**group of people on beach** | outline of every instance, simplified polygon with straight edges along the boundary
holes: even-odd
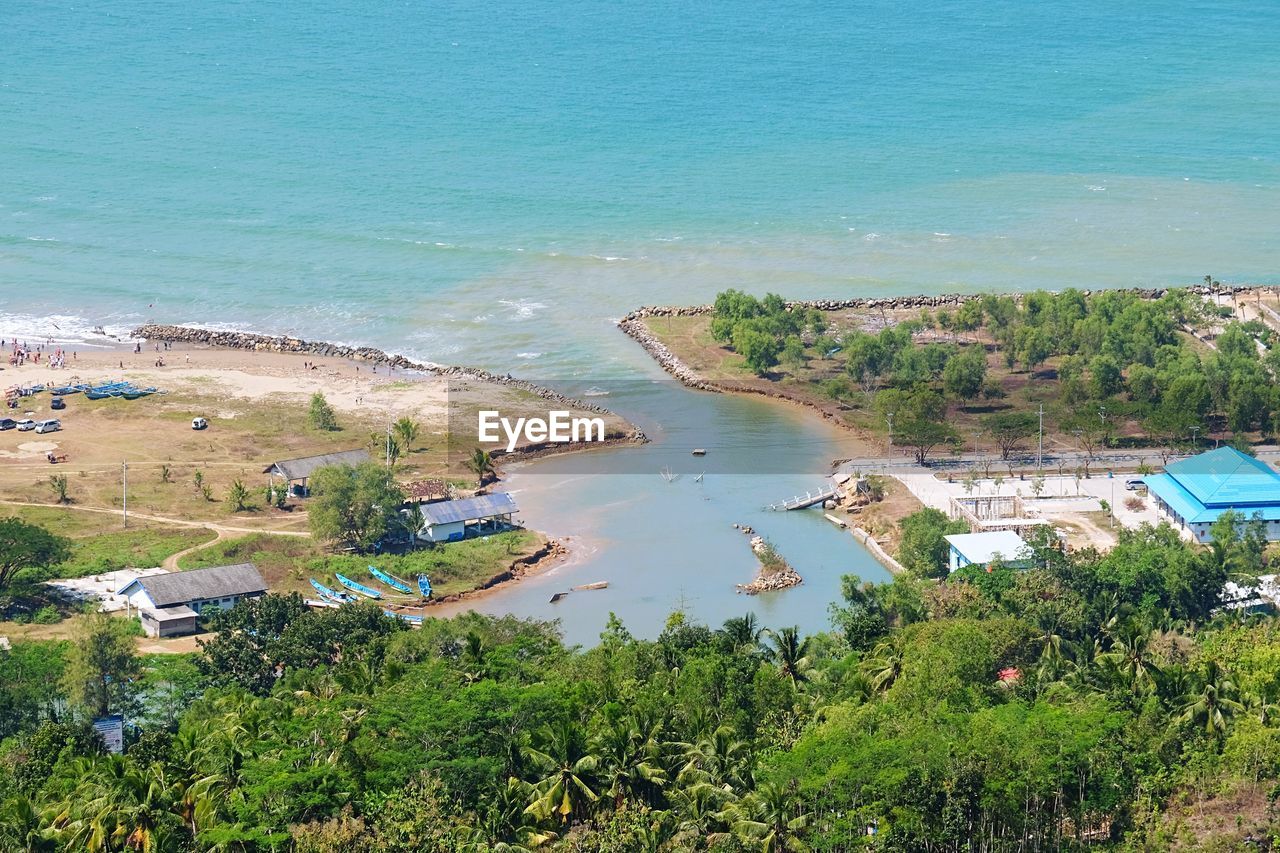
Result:
[[[60,347],[52,350],[46,354],[45,349],[45,344],[37,344],[34,348],[25,341],[20,342],[16,339],[11,340],[0,338],[0,349],[10,349],[8,361],[11,366],[22,366],[28,361],[37,364],[43,363],[47,366],[55,369],[64,367],[68,352]],[[71,350],[70,355],[72,360],[76,360],[76,352]],[[52,346],[52,338],[48,343]]]

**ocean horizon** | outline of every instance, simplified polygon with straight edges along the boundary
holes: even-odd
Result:
[[[1226,282],[1277,283],[1275,231],[1280,223],[1280,106],[1267,37],[1280,20],[1280,8],[1187,2],[1028,8],[1021,4],[779,3],[765,10],[734,2],[700,10],[663,2],[629,10],[570,3],[483,10],[462,4],[370,8],[343,0],[296,7],[241,3],[210,7],[125,0],[105,8],[44,1],[0,10],[9,44],[1,63],[0,325],[8,334],[80,336],[95,325],[118,331],[149,320],[371,344],[425,361],[466,364],[536,377],[629,376],[644,357],[611,329],[615,318],[640,304],[705,302],[726,286],[796,297],[1172,285],[1212,275]]]

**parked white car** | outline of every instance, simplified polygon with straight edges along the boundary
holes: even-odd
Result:
[[[29,431],[35,429],[36,425],[35,421],[30,419],[24,419],[17,422],[17,429],[20,431]]]
[[[36,423],[34,429],[36,433],[41,434],[53,432],[61,430],[61,424],[59,420],[55,419],[47,419]]]

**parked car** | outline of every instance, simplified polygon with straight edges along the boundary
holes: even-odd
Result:
[[[203,417],[196,417],[192,419],[192,430],[205,430],[208,426],[207,419]]]
[[[17,421],[11,418],[0,418],[0,431],[15,429],[17,425]]]
[[[36,425],[35,421],[30,419],[24,419],[17,422],[16,428],[20,431],[29,431],[35,429]]]
[[[1125,490],[1137,490],[1145,487],[1145,481],[1141,478],[1128,478],[1125,482]]]
[[[61,424],[59,420],[55,419],[48,419],[37,422],[34,428],[36,433],[41,434],[48,433],[61,430]]]
[[[50,408],[54,410],[62,410],[66,408],[66,401],[61,397],[54,397],[50,404]]]

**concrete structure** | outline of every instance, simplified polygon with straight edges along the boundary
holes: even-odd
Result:
[[[136,578],[120,589],[117,595],[125,597],[132,607],[138,610],[144,628],[150,636],[163,637],[196,631],[199,613],[215,609],[229,609],[242,600],[262,595],[266,590],[266,585],[253,563],[240,564],[153,575]]]
[[[1164,473],[1143,478],[1160,517],[1199,542],[1207,542],[1211,525],[1227,511],[1236,511],[1246,520],[1257,517],[1263,520],[1268,540],[1280,540],[1280,474],[1263,462],[1229,447],[1220,448],[1169,464]]]
[[[949,568],[952,572],[969,565],[987,565],[997,560],[1014,567],[1024,568],[1030,565],[1030,547],[1017,533],[1007,530],[948,535],[944,537],[949,545]]]
[[[354,466],[370,461],[369,453],[362,449],[352,450],[286,460],[274,462],[265,468],[264,472],[283,482],[294,497],[306,497],[309,493],[309,479],[316,470],[322,467],[337,465],[347,465]]]
[[[471,498],[425,504],[421,506],[424,523],[418,535],[421,539],[431,542],[457,541],[463,539],[470,533],[491,533],[512,526],[517,507],[512,496],[505,492]]]

